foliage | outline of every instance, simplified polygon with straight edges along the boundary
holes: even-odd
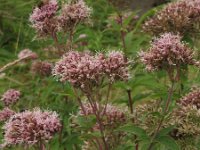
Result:
[[[163,5],[153,8],[144,14],[139,16],[138,15],[140,11],[127,10],[119,11],[113,6],[110,0],[86,0],[87,5],[93,9],[89,24],[81,24],[76,27],[73,37],[73,47],[76,51],[83,52],[88,49],[93,55],[101,53],[105,54],[113,50],[122,50],[129,61],[130,79],[126,82],[116,79],[113,83],[106,77],[102,75],[102,82],[90,89],[93,93],[90,95],[81,88],[77,88],[68,82],[63,83],[59,83],[57,78],[53,76],[42,76],[38,73],[33,73],[31,67],[34,60],[20,62],[4,71],[0,73],[0,91],[1,95],[7,90],[11,88],[21,91],[21,99],[14,105],[11,108],[17,112],[21,112],[38,107],[55,111],[58,113],[62,123],[62,129],[49,143],[45,143],[47,149],[70,150],[94,150],[105,144],[103,140],[107,140],[111,150],[128,150],[132,149],[139,150],[197,150],[199,147],[199,134],[195,135],[185,134],[184,131],[193,127],[200,128],[198,117],[199,110],[191,108],[179,109],[179,102],[180,98],[190,91],[192,87],[197,88],[200,82],[199,78],[199,67],[191,66],[185,66],[179,80],[171,79],[168,72],[164,70],[159,70],[155,72],[147,72],[141,62],[138,53],[149,48],[152,36],[142,30],[142,26],[147,19],[155,14],[158,10],[162,9]],[[59,60],[61,56],[56,52],[57,48],[54,45],[54,40],[50,38],[42,39],[38,39],[34,29],[32,29],[29,21],[29,17],[35,6],[40,3],[35,0],[18,0],[14,1],[0,0],[0,66],[2,67],[9,63],[17,59],[17,54],[23,49],[28,48],[37,53],[40,61],[47,61],[55,65]],[[102,103],[103,108],[107,98],[110,104],[117,107],[116,112],[122,112],[126,119],[121,122],[109,125],[105,123],[109,118],[110,112],[100,120],[105,124],[105,139],[102,140],[103,135],[100,129],[96,130],[100,125],[98,117],[101,117],[101,109],[97,108],[99,116],[95,114],[81,115],[81,111],[79,97],[84,105],[90,97],[95,97],[97,102]],[[187,124],[188,126],[184,128],[183,134],[177,134],[178,130],[181,130],[182,120],[174,115],[191,109],[191,113],[184,113],[195,119]],[[199,59],[199,51],[197,50],[199,43],[194,37],[184,37],[183,40],[189,44],[185,44],[194,49],[196,58]],[[61,45],[65,45],[66,39],[71,36],[62,32],[57,34]],[[21,145],[4,148],[11,150],[13,149],[18,150],[25,149]],[[60,0],[59,4],[65,3],[65,0]],[[180,119],[178,123],[174,123],[175,119]],[[30,150],[39,148],[32,146]],[[166,107],[169,99],[171,103]],[[3,140],[3,134],[1,134],[0,139]],[[0,108],[3,109],[3,103],[2,102]],[[93,101],[92,105],[97,105]]]

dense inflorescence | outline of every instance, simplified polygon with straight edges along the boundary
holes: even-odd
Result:
[[[61,12],[61,14],[58,18],[60,26],[61,27],[65,30],[63,31],[68,31],[75,27],[78,23],[83,22],[87,22],[90,16],[91,12],[91,8],[88,7],[83,0],[79,0],[74,3],[71,3],[63,5]]]
[[[182,1],[174,2],[169,4],[163,9],[157,13],[153,17],[146,21],[143,27],[146,32],[149,32],[155,34],[153,35],[158,35],[162,33],[169,32],[178,33],[182,35],[188,34],[194,34],[196,31],[196,27],[195,25],[199,22],[200,16],[199,18],[200,12],[200,4],[199,0],[180,0]]]
[[[105,69],[105,72],[107,75],[111,80],[112,81],[119,79],[127,80],[129,78],[128,65],[129,64],[127,58],[126,59],[122,52],[116,51],[112,51],[110,52],[106,55],[106,57],[104,65],[103,72]]]
[[[15,103],[19,100],[21,94],[20,91],[14,89],[10,89],[6,91],[2,96],[1,100],[4,104],[5,106],[9,106]]]
[[[35,74],[37,74],[43,76],[47,76],[51,75],[52,70],[53,66],[51,63],[43,61],[37,61],[33,62],[33,63],[31,67],[31,72]]]
[[[124,57],[123,53],[114,51],[109,53],[108,55],[103,55],[105,54],[100,53],[96,55],[92,55],[91,53],[85,52],[79,52],[71,51],[67,53],[66,53],[60,61],[56,63],[56,64],[53,70],[53,74],[58,77],[61,82],[66,82],[66,81],[70,82],[73,86],[82,88],[89,84],[97,84],[102,81],[102,78],[107,76],[111,81],[118,79],[127,80],[129,76],[128,71],[128,62],[126,58]]]
[[[6,107],[4,109],[0,111],[0,122],[2,122],[8,120],[11,116],[15,114],[16,113],[12,110]]]
[[[29,49],[25,49],[21,51],[20,51],[18,55],[18,58],[21,59],[26,59],[24,58],[30,59],[34,59],[38,58],[38,55],[34,52],[33,52]]]
[[[51,139],[53,138],[54,134],[60,130],[61,126],[61,125],[60,121],[56,112],[46,111],[42,111],[39,109],[34,109],[33,111],[29,111],[29,110],[19,113],[17,113],[10,118],[6,123],[3,128],[5,133],[4,136],[4,145],[15,145],[20,144],[27,145],[31,145],[35,144],[39,142],[47,142]]]
[[[135,124],[141,127],[146,130],[149,134],[152,134],[156,126],[160,119],[158,116],[154,115],[155,113],[159,113],[158,114],[162,112],[162,108],[160,106],[160,101],[154,100],[139,104],[140,105],[135,106],[135,109],[133,114],[134,118],[134,124]],[[170,120],[165,119],[167,120],[163,123],[164,125],[161,127],[165,126],[165,124],[165,123]]]
[[[180,99],[179,104],[183,106],[193,105],[194,106],[198,108],[199,110],[200,106],[200,89],[195,89],[197,90],[194,90],[189,93]]]
[[[170,126],[175,126],[175,127],[170,133],[171,136],[177,140],[183,138],[183,137],[200,135],[200,126],[199,122],[200,110],[194,105],[192,105],[188,104],[187,106],[183,106],[178,103],[178,105],[163,122],[161,128],[166,128]],[[162,108],[159,101],[158,102],[154,100],[155,101],[148,102],[144,104],[138,105],[136,106],[134,114],[134,120],[135,124],[141,127],[146,130],[149,134],[152,134],[160,119],[160,117],[154,114],[158,114],[162,113]]]
[[[183,106],[179,105],[173,112],[171,116],[171,120],[170,120],[169,124],[174,125],[177,127],[174,129],[178,130],[174,133],[173,132],[173,136],[177,138],[180,137],[195,136],[199,136],[200,134],[200,115],[200,110],[194,105]]]
[[[166,34],[162,34],[159,38],[154,39],[154,40],[151,44],[151,46],[147,52],[142,51],[139,54],[140,57],[142,62],[146,65],[146,69],[149,71],[159,70],[160,69],[164,69],[166,70],[176,68],[180,68],[184,66],[191,65],[199,65],[199,62],[194,59],[194,53],[185,43],[181,42],[181,38],[179,35],[175,35],[171,33],[164,33]]]
[[[58,5],[56,0],[49,0],[48,2],[40,7],[36,7],[33,11],[33,12],[30,16],[30,21],[32,25],[32,26],[37,32],[39,36],[44,36],[51,35],[51,36],[55,34],[59,29],[58,22],[56,15],[58,9]]]

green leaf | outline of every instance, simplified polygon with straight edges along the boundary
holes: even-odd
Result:
[[[150,144],[150,140],[148,141],[143,141],[139,143],[139,147],[140,145],[139,150],[147,150]]]
[[[123,131],[129,133],[131,133],[137,135],[140,140],[149,140],[150,139],[145,130],[141,128],[131,124],[130,124],[123,126],[118,129],[118,131]]]
[[[128,15],[128,19],[127,17],[123,22],[123,25],[126,27],[133,19],[134,15],[135,17],[139,11],[134,11],[136,12],[132,12],[132,13],[129,17]]]
[[[172,126],[165,128],[161,129],[159,133],[158,132],[158,136],[165,136],[174,129],[174,126]]]
[[[158,136],[160,137],[156,138],[156,141],[163,145],[170,150],[180,150],[180,148],[177,144],[175,140],[169,136]]]
[[[96,122],[96,117],[94,115],[91,115],[87,116],[78,116],[77,119],[77,123],[83,128],[88,129],[94,126]]]
[[[132,45],[133,33],[134,32],[131,32],[127,33],[125,37],[125,42],[128,50],[129,49],[130,49]]]

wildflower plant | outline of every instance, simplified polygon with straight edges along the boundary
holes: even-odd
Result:
[[[59,28],[58,23],[58,22],[55,15],[56,15],[58,8],[58,4],[56,0],[51,0],[49,1],[40,7],[36,7],[33,11],[33,12],[30,16],[30,22],[32,23],[32,27],[37,30],[38,36],[45,36],[49,35],[55,38],[56,35],[55,35]]]
[[[143,26],[144,31],[146,31],[152,33],[153,35],[157,35],[162,34],[166,32],[172,32],[176,34],[180,34],[183,36],[187,34],[194,35],[198,32],[198,27],[197,25],[199,21],[200,5],[198,0],[191,0],[193,1],[187,0],[181,0],[179,1],[170,3],[161,10],[157,12],[154,16],[146,21]]]
[[[38,145],[38,147],[43,149],[44,145],[44,143],[50,141],[48,140],[52,139],[53,135],[60,130],[61,126],[60,121],[56,112],[46,111],[41,111],[40,109],[36,108],[32,111],[26,111],[19,113],[17,113],[10,118],[5,124],[3,128],[5,133],[4,138],[4,146],[9,146],[16,145],[20,144],[29,146],[30,145]]]
[[[15,103],[19,100],[21,94],[20,91],[13,89],[9,89],[9,90],[5,92],[2,96],[1,101],[5,104],[3,105],[7,106],[11,105]]]
[[[128,109],[124,110],[123,110],[119,107],[115,106],[111,104],[103,105],[98,104],[100,103],[96,103],[97,109],[102,112],[100,112],[101,118],[102,125],[104,129],[105,137],[105,139],[110,139],[108,140],[110,141],[106,140],[109,148],[112,149],[116,148],[118,144],[122,144],[125,136],[126,135],[121,132],[116,132],[116,129],[128,121]],[[90,132],[98,133],[99,132],[101,128],[94,118],[95,116],[92,106],[88,103],[83,103],[82,107],[79,108],[79,113],[74,116],[73,117],[73,126],[76,126],[77,131],[78,130],[82,130],[86,134],[90,134]],[[92,139],[93,138],[88,138],[84,140],[85,144],[81,147],[87,149],[88,149],[96,147],[95,143],[99,143],[99,146],[103,145],[103,141],[100,137],[96,137],[93,144]],[[83,118],[87,120],[87,127],[84,131],[83,129],[84,124],[83,126],[79,121],[82,117]]]
[[[168,72],[169,77],[172,81],[176,79],[180,79],[180,75],[182,70],[186,68],[189,65],[199,66],[199,61],[197,61],[194,57],[194,50],[188,47],[185,43],[181,41],[181,36],[173,34],[174,33],[165,33],[161,35],[160,36],[160,37],[154,39],[150,47],[147,52],[141,51],[139,54],[140,57],[142,62],[146,65],[146,70],[151,71],[160,70],[164,70]],[[175,71],[178,74],[174,75]]]
[[[76,95],[78,101],[84,115],[87,116],[87,111],[85,107],[78,94],[79,89],[87,98],[88,102],[91,112],[95,115],[104,146],[105,149],[109,149],[108,141],[106,141],[104,125],[103,124],[104,113],[101,112],[106,112],[108,108],[107,104],[109,99],[109,94],[112,83],[118,80],[128,80],[129,76],[128,68],[129,66],[129,62],[124,56],[122,52],[113,51],[107,54],[99,53],[94,55],[89,52],[82,52],[70,51],[65,54],[61,60],[57,62],[53,70],[53,74],[63,83],[69,82],[72,86]],[[102,97],[102,88],[103,84],[107,84],[108,86],[106,97]],[[103,107],[99,102],[103,101],[103,99],[105,103]]]
[[[8,88],[18,86],[30,88],[27,92],[10,89],[1,95],[2,106],[0,110],[0,121],[3,125],[3,139],[0,149],[15,149],[19,148],[43,150],[52,149],[58,149],[107,150],[122,150],[126,149],[145,150],[176,150],[196,147],[195,142],[200,134],[200,102],[200,90],[198,89],[185,94],[191,83],[195,83],[198,79],[183,81],[183,77],[191,71],[191,78],[198,77],[200,72],[196,71],[200,66],[198,53],[190,41],[185,42],[188,36],[192,37],[199,29],[200,0],[182,0],[169,3],[152,17],[144,20],[148,14],[141,16],[132,11],[123,11],[127,6],[128,1],[115,0],[95,1],[73,0],[69,1],[43,0],[41,4],[35,7],[29,17],[29,25],[35,30],[38,40],[51,38],[46,49],[37,53],[29,49],[25,49],[19,52],[16,59],[0,68],[0,73],[6,72],[2,78],[9,81]],[[138,31],[143,22],[143,30],[148,33],[152,33],[154,37],[151,42],[147,41],[150,37],[146,38],[143,32]],[[22,81],[18,81],[14,78],[9,78],[11,72],[18,77],[15,73],[23,74]],[[109,6],[108,14],[97,14],[104,11],[104,7],[99,7],[100,2]],[[94,22],[94,26],[90,28],[83,26],[91,24],[93,11],[98,22]],[[195,141],[186,146],[182,143],[190,138]],[[32,106],[45,104],[46,109],[36,107],[32,110]],[[15,64],[17,68],[7,72]],[[94,12],[90,5],[98,8]],[[143,50],[135,56],[141,46]],[[102,16],[108,20],[99,20]],[[49,111],[51,107],[57,111]],[[134,66],[131,62],[134,57]],[[94,51],[97,46],[99,51]],[[18,46],[16,43],[16,54]],[[105,47],[105,50],[100,50]]]
[[[83,0],[80,0],[63,4],[59,13],[59,9],[60,5],[59,7],[57,0],[49,0],[41,6],[34,9],[32,15],[31,13],[30,18],[31,26],[36,30],[38,37],[45,37],[50,36],[54,41],[59,51],[66,50],[71,50],[72,48],[73,37],[75,32],[76,26],[79,24],[86,22],[89,20],[91,12],[91,8],[88,7]],[[57,33],[65,31],[63,32],[68,35],[68,40],[67,38],[66,46],[63,47],[58,38],[58,37]]]

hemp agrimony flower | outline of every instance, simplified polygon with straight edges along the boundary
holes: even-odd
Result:
[[[19,100],[21,94],[20,91],[14,89],[10,89],[6,91],[2,96],[1,100],[4,104],[5,106],[9,106],[15,103]]]
[[[4,109],[0,111],[0,122],[8,120],[11,116],[15,114],[15,112],[7,107],[4,108]]]
[[[31,26],[35,29],[38,34],[38,36],[43,37],[48,35],[53,36],[55,36],[55,33],[59,30],[58,21],[56,15],[58,9],[58,5],[56,0],[50,0],[48,1],[50,2],[46,3],[40,7],[36,7],[33,11],[33,12],[30,16],[30,21],[32,25]]]
[[[33,52],[29,49],[25,49],[21,51],[20,51],[18,55],[18,58],[21,59],[27,58],[28,59],[34,59],[38,58],[38,55],[34,52]]]
[[[73,30],[74,27],[79,23],[87,22],[90,17],[91,12],[91,8],[88,7],[83,0],[77,0],[76,2],[72,3],[64,4],[61,10],[61,15],[57,18],[59,18],[59,23],[61,28],[65,31]]]
[[[197,90],[194,90],[190,92],[186,95],[180,99],[179,103],[181,106],[185,106],[192,105],[198,108],[199,110],[200,106],[200,89],[195,89]]]
[[[197,28],[196,29],[196,24],[198,24],[200,17],[199,18],[200,10],[200,1],[198,0],[181,0],[179,1],[170,3],[160,11],[157,13],[151,18],[146,21],[143,27],[144,31],[152,33],[155,35],[158,35],[162,33],[169,32],[178,33],[182,35],[189,34],[193,34],[196,32]]]
[[[43,76],[47,76],[51,75],[52,70],[53,66],[51,63],[43,61],[37,61],[33,62],[33,63],[31,67],[31,72],[35,74],[37,74]]]
[[[4,136],[4,145],[15,145],[19,144],[26,145],[32,145],[37,144],[40,142],[47,142],[51,139],[53,138],[54,134],[58,132],[60,130],[61,126],[60,119],[59,121],[58,115],[56,112],[48,111],[42,111],[39,109],[34,109],[33,111],[29,111],[29,110],[19,113],[17,113],[10,118],[3,127],[5,133]]]
[[[180,68],[184,66],[191,65],[199,65],[199,62],[194,59],[194,54],[193,50],[188,47],[187,46],[185,43],[181,42],[181,36],[170,33],[167,33],[163,34],[159,37],[154,39],[154,40],[151,44],[151,46],[146,53],[143,51],[139,53],[139,57],[140,56],[142,62],[146,65],[146,69],[149,71],[152,71],[162,69],[166,70],[171,69]]]
[[[67,53],[66,53],[61,60],[57,62],[53,70],[53,74],[58,77],[58,79],[62,82],[66,82],[66,81],[70,82],[73,86],[78,87],[84,88],[87,85],[97,85],[101,82],[104,77],[107,77],[112,82],[117,79],[126,80],[127,80],[129,76],[128,71],[128,62],[127,60],[121,52],[117,52],[115,51],[111,52],[106,55],[100,53],[96,55],[92,55],[91,53],[85,52],[79,52],[71,51]]]

